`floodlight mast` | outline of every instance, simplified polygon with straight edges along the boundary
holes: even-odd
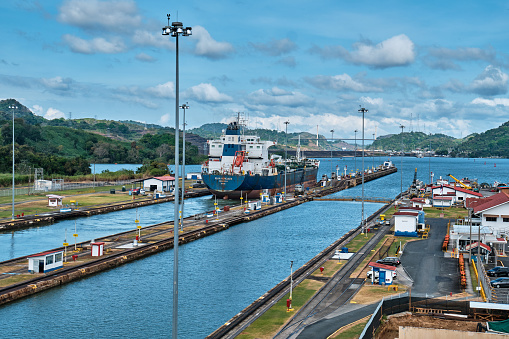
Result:
[[[174,259],[173,282],[173,315],[172,338],[177,339],[178,333],[178,244],[179,232],[178,227],[179,205],[179,46],[178,42],[179,35],[186,36],[192,35],[192,28],[188,27],[184,28],[182,22],[172,22],[170,26],[170,14],[167,13],[168,25],[162,28],[162,35],[170,35],[176,38],[176,75],[175,90],[176,94],[175,107],[175,178],[174,201]]]

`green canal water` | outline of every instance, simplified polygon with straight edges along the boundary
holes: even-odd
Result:
[[[322,201],[309,203],[248,223],[238,225],[225,231],[180,247],[179,290],[179,327],[178,334],[180,338],[204,338],[290,274],[290,261],[294,260],[294,268],[299,267],[360,222],[361,203]],[[76,336],[138,338],[165,338],[172,334],[172,291],[173,251],[170,250],[0,307],[0,337],[53,338]],[[436,179],[449,173],[459,178],[465,177],[478,178],[479,182],[507,182],[509,161],[504,159],[485,160],[436,158],[429,159],[403,158],[403,171],[366,183],[364,195],[391,198],[400,192],[401,173],[404,188],[410,185],[417,167],[419,180],[428,181],[430,164]],[[53,225],[0,234],[0,255],[3,260],[59,246],[67,227],[68,242],[72,243],[70,236],[74,231],[74,220],[67,220]],[[133,228],[135,209],[76,220],[80,241]],[[172,219],[173,205],[168,203],[139,209],[140,219],[145,225]],[[212,209],[213,202],[209,197],[190,200],[185,211],[190,214]],[[348,169],[355,167],[354,160],[350,159],[322,159],[320,175],[337,166],[342,169],[346,163]],[[361,194],[361,186],[335,194],[352,196]],[[381,204],[365,203],[365,214],[369,215],[379,208]],[[400,158],[393,158],[395,165],[400,168]],[[366,167],[371,166],[371,158],[365,158]],[[374,159],[376,165],[387,158]],[[357,158],[357,168],[362,161]]]

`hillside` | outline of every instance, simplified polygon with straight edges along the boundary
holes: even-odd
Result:
[[[1,173],[9,172],[12,160],[12,110],[8,107],[12,105],[19,107],[14,109],[15,117],[15,150],[16,166],[23,162],[25,167],[43,167],[46,174],[59,174],[72,175],[90,173],[89,164],[93,162],[100,163],[150,163],[155,161],[162,163],[173,163],[174,157],[174,130],[156,125],[148,125],[131,122],[121,122],[91,119],[80,119],[72,120],[58,119],[50,120],[34,115],[29,109],[13,99],[0,101],[0,169]],[[198,147],[186,142],[186,163],[201,163],[205,157],[199,155]],[[189,135],[187,140],[203,144],[203,139]]]
[[[460,144],[453,150],[452,155],[460,157],[496,157],[509,158],[509,122],[507,122],[498,127],[479,134],[473,134],[467,137],[464,142]]]
[[[372,145],[368,146],[368,149],[390,151],[398,152],[402,150],[406,152],[414,150],[422,150],[426,151],[431,150],[438,154],[449,154],[457,145],[461,143],[461,140],[442,134],[430,134],[430,135],[420,132],[403,132],[405,133],[378,137]]]

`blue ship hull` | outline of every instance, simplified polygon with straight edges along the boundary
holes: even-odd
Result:
[[[283,192],[285,184],[285,176],[283,172],[276,175],[269,176],[255,175],[223,175],[207,174],[203,173],[202,176],[203,181],[211,193],[219,198],[230,199],[239,199],[241,196],[250,199],[255,199],[260,197],[260,193],[264,190],[269,190],[271,195]],[[305,188],[315,186],[318,168],[302,168],[286,173],[286,182],[287,192],[293,192],[295,185],[299,184]]]

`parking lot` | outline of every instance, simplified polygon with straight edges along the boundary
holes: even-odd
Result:
[[[412,295],[434,297],[446,295],[450,293],[461,293],[460,277],[457,259],[444,257],[444,253],[441,248],[444,237],[447,232],[447,226],[448,220],[437,218],[427,218],[426,223],[430,225],[431,227],[428,240],[420,240],[407,243],[401,258],[402,265],[414,281],[412,288]]]

